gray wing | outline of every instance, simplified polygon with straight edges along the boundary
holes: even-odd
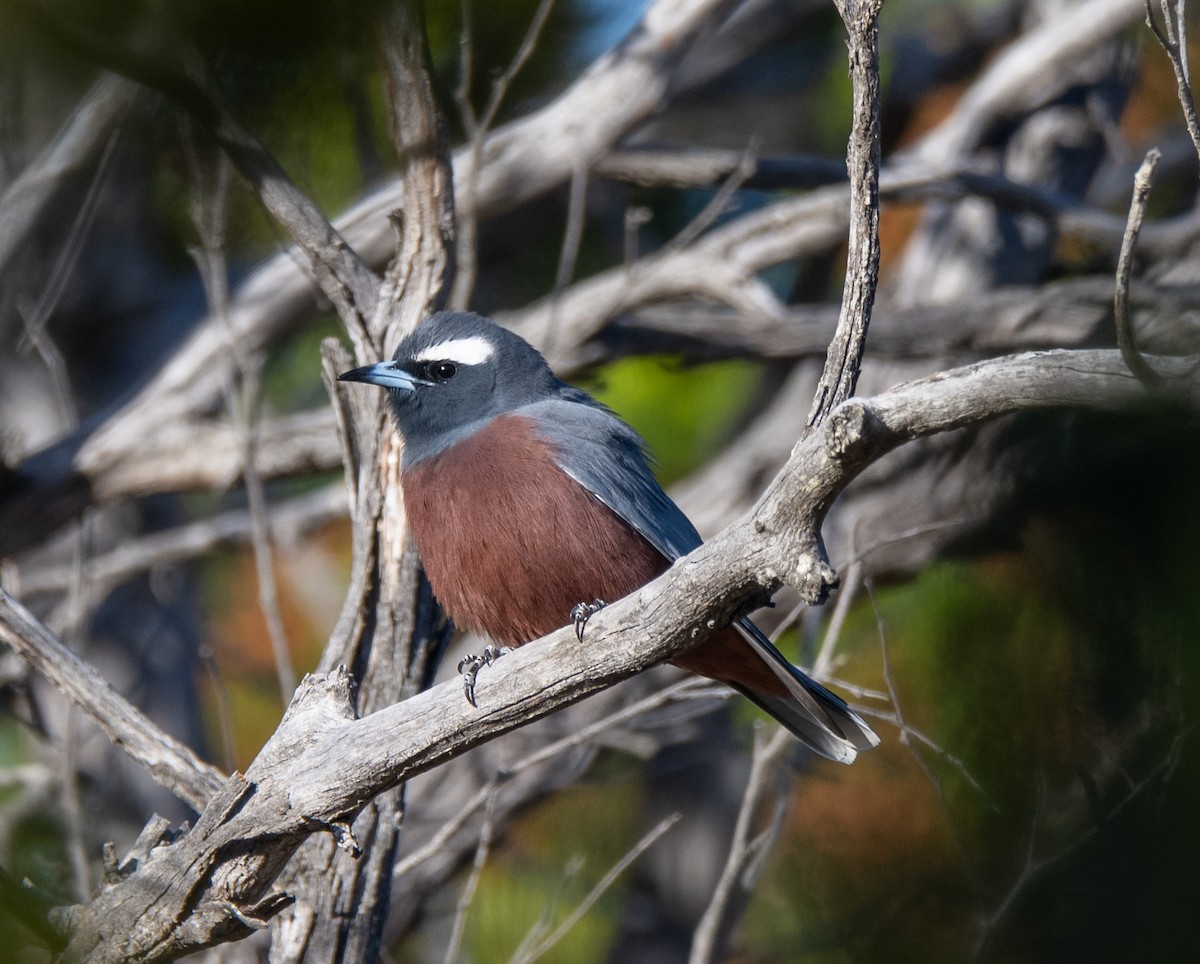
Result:
[[[564,385],[561,397],[535,403],[519,411],[535,419],[541,434],[555,447],[558,466],[629,524],[672,562],[703,543],[694,526],[657,483],[649,466],[644,440],[612,413],[585,394]],[[870,728],[838,697],[794,667],[748,617],[736,619],[732,626],[759,656],[791,695],[787,698],[737,687],[824,757],[845,763],[853,762],[858,750],[875,746],[880,741]]]
[[[558,466],[637,531],[671,562],[699,547],[703,541],[690,521],[662,489],[652,473],[642,438],[613,414],[583,393],[568,388],[563,397],[537,402],[519,411],[535,419],[541,434],[554,445]]]

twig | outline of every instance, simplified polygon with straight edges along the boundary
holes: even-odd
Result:
[[[645,835],[602,877],[583,899],[552,932],[537,943],[534,947],[518,957],[514,957],[510,964],[529,964],[546,953],[581,920],[599,898],[608,890],[619,876],[643,853],[678,822],[682,814],[674,813],[661,821]]]
[[[482,118],[478,117],[470,101],[470,88],[473,48],[469,0],[462,0],[461,13],[463,26],[460,43],[460,80],[454,92],[466,132],[470,138],[468,172],[458,193],[463,200],[459,209],[457,259],[458,270],[450,302],[458,308],[469,308],[477,277],[477,241],[479,217],[478,202],[478,185],[486,138],[512,83],[533,52],[554,4],[554,0],[542,0],[532,18],[520,45],[508,67],[495,79]]]
[[[851,133],[847,156],[851,196],[851,214],[846,273],[841,312],[806,424],[811,428],[823,421],[836,406],[853,394],[858,377],[877,286],[880,253],[879,246],[880,109],[877,20],[882,0],[838,0],[837,6],[848,31],[850,48],[850,71],[854,97]]]
[[[72,705],[66,707],[62,745],[59,749],[59,778],[61,793],[60,803],[66,829],[66,844],[72,877],[74,896],[77,901],[86,901],[92,894],[91,871],[84,828],[85,824],[83,803],[80,792],[78,768],[79,730],[78,709]]]
[[[926,761],[917,751],[912,743],[918,732],[908,724],[904,717],[891,666],[886,630],[872,580],[867,578],[862,581],[869,596],[876,622],[881,651],[884,678],[892,704],[895,724],[900,731],[900,741],[909,751],[934,788],[943,807],[948,807],[942,782]],[[984,794],[980,785],[958,759],[936,745],[928,738],[921,734],[919,741],[929,746],[947,759],[957,762],[959,770],[991,805],[991,800]]]
[[[227,355],[225,393],[227,409],[243,435],[242,479],[249,509],[251,542],[256,571],[260,609],[264,617],[283,704],[289,701],[295,689],[295,675],[278,600],[278,590],[274,574],[268,517],[262,482],[256,466],[257,441],[257,415],[260,392],[260,367],[256,356],[241,350],[229,318],[228,274],[224,249],[230,166],[223,156],[215,161],[216,175],[210,192],[204,189],[203,166],[194,145],[189,140],[187,153],[191,165],[193,183],[192,216],[201,244],[191,252],[200,274],[210,313],[223,322],[227,337]]]
[[[1098,834],[1100,830],[1142,794],[1160,777],[1166,783],[1178,763],[1186,735],[1183,731],[1175,737],[1163,758],[1142,779],[1131,785],[1127,793],[1100,819],[1095,820],[1074,840],[1054,851],[1041,857],[1037,856],[1039,826],[1046,809],[1046,788],[1044,776],[1039,778],[1037,786],[1037,799],[1024,860],[1015,879],[994,910],[980,922],[979,933],[970,959],[979,959],[1001,922],[1015,904],[1024,889],[1047,869],[1064,859]]]
[[[465,928],[467,915],[491,849],[495,800],[495,791],[493,787],[489,797],[470,875],[464,885],[456,906],[456,913],[444,957],[445,964],[454,964],[458,959]]]
[[[678,699],[687,698],[691,692],[699,689],[710,690],[712,685],[696,678],[687,678],[674,683],[615,711],[575,732],[543,746],[505,767],[439,828],[437,832],[419,849],[405,856],[395,867],[394,877],[398,878],[410,872],[423,862],[437,855],[446,844],[491,797],[497,780],[508,780],[567,751],[592,742],[609,730]],[[723,687],[714,692],[705,692],[705,697],[721,701],[729,691]]]
[[[1158,148],[1152,148],[1146,155],[1135,176],[1130,208],[1117,265],[1114,293],[1114,313],[1118,344],[1123,358],[1131,371],[1146,387],[1152,387],[1159,383],[1158,375],[1137,349],[1129,314],[1129,291],[1133,259],[1155,170],[1162,156]]]
[[[567,215],[553,287],[550,296],[550,311],[547,319],[548,327],[541,335],[546,353],[551,352],[558,337],[558,311],[561,299],[574,274],[586,221],[586,204],[588,173],[585,163],[581,161],[573,170],[569,183]]]
[[[844,622],[862,580],[862,567],[858,561],[854,560],[845,568],[841,586],[823,638],[821,647],[812,666],[812,675],[818,679],[823,679],[833,668],[833,655],[840,637]]]
[[[1189,134],[1197,153],[1200,158],[1200,120],[1197,116],[1190,76],[1186,28],[1186,3],[1181,0],[1159,0],[1164,25],[1159,25],[1154,16],[1152,0],[1145,0],[1145,22],[1167,54],[1175,75],[1179,99]]]
[[[250,538],[252,519],[248,510],[234,509],[210,517],[170,529],[131,539],[102,554],[87,559],[84,564],[84,579],[98,594],[109,586],[147,569],[167,565],[201,555],[225,544],[236,543]],[[272,505],[269,520],[273,541],[288,540],[335,519],[345,518],[347,510],[345,486],[339,482]],[[68,565],[20,573],[21,592],[26,597],[42,593],[66,591],[70,585],[71,571]]]
[[[50,275],[34,308],[28,313],[22,308],[17,308],[24,326],[24,338],[18,341],[18,350],[32,344],[49,374],[65,425],[75,428],[77,419],[65,363],[61,353],[46,334],[46,325],[63,295],[94,218],[102,187],[106,179],[119,138],[116,132],[109,137],[84,199],[72,221],[67,237],[54,262]]]
[[[751,892],[763,865],[759,858],[767,851],[781,825],[779,818],[787,792],[787,781],[777,779],[784,752],[791,744],[790,733],[776,726],[769,741],[764,738],[761,730],[756,734],[750,774],[743,795],[728,856],[711,899],[694,932],[687,964],[707,964],[718,959],[722,953],[737,917],[744,906],[744,900],[734,903],[735,887],[743,897]],[[753,824],[764,795],[773,785],[780,798],[776,817],[769,825],[766,832],[769,836],[760,835],[751,841]]]
[[[7,593],[0,589],[0,638],[89,716],[113,742],[146,768],[154,780],[197,810],[202,809],[224,780],[224,776],[187,747],[162,731],[135,707],[113,690],[94,669],[66,646]]]
[[[756,144],[753,139],[743,152],[737,165],[722,182],[717,190],[699,213],[665,246],[665,250],[680,249],[688,247],[722,216],[729,210],[735,196],[755,170],[757,149]]]
[[[0,274],[5,270],[12,255],[21,250],[42,213],[55,197],[72,183],[72,174],[90,163],[102,144],[112,145],[111,135],[141,94],[138,86],[123,78],[107,74],[95,83],[78,105],[48,148],[32,161],[6,189],[0,200]]]

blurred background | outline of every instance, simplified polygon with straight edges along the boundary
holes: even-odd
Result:
[[[154,719],[224,769],[245,768],[280,721],[288,681],[315,666],[342,604],[351,551],[339,453],[320,372],[320,340],[345,335],[313,285],[274,301],[270,270],[293,270],[297,258],[253,195],[166,95],[108,74],[124,54],[206,63],[236,113],[331,219],[386,191],[396,172],[373,19],[381,3],[320,0],[178,3],[0,0],[0,581]],[[844,590],[821,611],[802,611],[786,590],[763,618],[793,660],[817,667],[871,719],[884,744],[848,769],[785,752],[752,825],[766,834],[754,888],[739,898],[724,959],[746,962],[1200,960],[1200,937],[1188,910],[1200,905],[1200,759],[1192,726],[1200,688],[1200,425],[1192,411],[1151,402],[1130,411],[1034,413],[908,446],[868,470],[833,511],[825,537]],[[533,338],[563,376],[594,392],[646,436],[661,477],[707,535],[749,509],[800,435],[842,289],[845,148],[850,104],[843,26],[831,4],[803,0],[727,2],[672,70],[660,106],[580,175],[515,202],[479,204],[474,282],[462,301]],[[1163,151],[1134,279],[1134,328],[1145,351],[1185,354],[1197,350],[1197,167],[1168,58],[1143,23],[1140,3],[887,0],[882,26],[884,199],[882,284],[859,394],[981,358],[1035,348],[1115,345],[1111,281],[1135,169],[1150,145]],[[387,960],[441,961],[457,920],[463,961],[507,961],[558,926],[663,815],[685,816],[624,870],[542,960],[683,961],[726,858],[757,740],[772,726],[747,704],[705,691],[702,698],[658,707],[516,787],[488,819],[493,838],[467,912],[458,912],[484,817],[476,812],[441,856],[397,876]],[[128,846],[152,812],[190,816],[8,652],[0,650],[0,865],[69,901],[99,884],[101,844]],[[639,25],[646,3],[557,0],[490,118],[488,103],[540,11],[536,1],[430,3],[425,15],[439,96],[454,150],[550,104]],[[100,425],[128,410],[214,317],[200,266],[227,277],[232,299],[275,313],[268,335],[218,356],[211,390],[182,419],[168,407],[154,432],[195,426],[184,473],[177,457],[113,459],[82,498],[60,470]],[[678,679],[663,669],[413,783],[401,856],[434,833],[505,762]],[[694,275],[599,308],[585,299],[588,283],[641,284],[656,257],[717,250],[750,267],[736,286]],[[1086,47],[1013,61],[1029,37],[1111,18]],[[981,102],[982,82],[1025,68],[1033,77],[1001,106]],[[253,545],[250,501],[259,492],[272,522],[267,554]],[[224,468],[228,446],[259,454],[252,472]],[[0,913],[0,944],[23,945],[21,926]],[[258,945],[212,952],[220,959],[264,953]]]

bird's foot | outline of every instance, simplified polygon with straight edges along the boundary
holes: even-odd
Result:
[[[571,610],[569,615],[579,641],[583,641],[586,624],[592,616],[608,605],[605,601],[597,599],[589,603],[578,603]]]
[[[477,705],[474,691],[477,674],[485,665],[489,666],[496,662],[500,657],[512,651],[510,647],[498,647],[488,644],[484,649],[481,655],[468,654],[459,663],[457,668],[462,677],[465,696],[467,700],[473,707]]]

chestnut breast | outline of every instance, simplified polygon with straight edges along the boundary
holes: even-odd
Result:
[[[459,628],[480,632],[505,645],[516,646],[566,625],[573,605],[597,599],[613,602],[664,572],[669,561],[628,524],[556,466],[552,445],[539,435],[535,423],[518,414],[505,414],[444,452],[424,459],[403,474],[403,487],[410,525],[435,595]]]

